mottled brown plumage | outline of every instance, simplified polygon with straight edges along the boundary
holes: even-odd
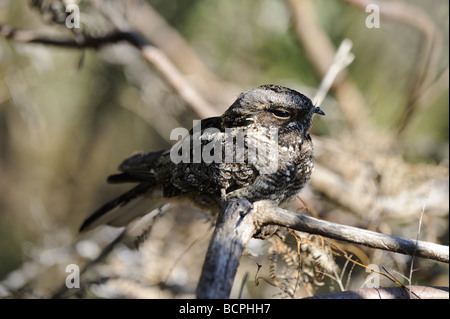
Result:
[[[221,209],[223,201],[234,199],[245,199],[251,202],[266,199],[275,201],[280,204],[294,197],[305,185],[309,180],[313,169],[313,149],[309,131],[313,114],[324,114],[318,107],[314,107],[310,99],[294,90],[275,85],[264,85],[240,94],[237,99],[221,117],[215,117],[202,120],[178,143],[170,150],[134,155],[124,161],[119,168],[122,173],[110,176],[107,182],[114,183],[133,182],[138,184],[135,188],[101,207],[84,222],[80,230],[86,230],[104,223],[116,226],[123,226],[138,216],[142,216],[161,203],[185,200],[202,209],[216,213]],[[140,199],[144,205],[134,209],[132,203]]]

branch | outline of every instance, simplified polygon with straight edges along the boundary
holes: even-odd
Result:
[[[88,48],[99,49],[105,45],[125,41],[139,49],[144,59],[156,69],[160,73],[162,77],[181,97],[195,114],[201,118],[213,117],[217,115],[217,111],[195,91],[175,66],[162,51],[153,45],[141,35],[134,31],[119,31],[98,37],[90,37],[79,34],[74,38],[65,38],[55,39],[41,36],[31,31],[17,30],[9,26],[0,25],[0,36],[19,42],[26,43],[38,43],[48,45],[52,45],[67,48]]]
[[[189,84],[179,70],[163,51],[152,44],[143,36],[139,33],[135,31],[133,33],[137,43],[131,42],[140,50],[142,55],[146,61],[156,68],[163,78],[179,95],[187,104],[196,115],[201,118],[205,118],[217,116],[218,112]],[[95,1],[94,4],[110,21],[115,27],[119,31],[131,30],[135,30],[126,17],[120,13],[120,5],[124,5],[122,1]]]
[[[303,299],[410,299],[410,293],[402,287],[384,287],[382,288],[377,288],[359,289],[355,291],[345,291],[327,294],[305,298]],[[413,293],[421,299],[449,299],[449,291],[448,287],[439,287],[417,286],[409,287]]]
[[[197,298],[228,298],[230,293],[241,255],[245,246],[255,233],[264,225],[277,225],[308,233],[393,252],[431,259],[449,263],[449,247],[427,242],[410,240],[402,238],[320,220],[305,215],[294,213],[280,208],[272,201],[259,201],[250,206],[250,203],[244,200],[230,202],[219,214],[217,224],[207,252],[197,290]]]
[[[251,209],[251,205],[248,201],[242,200],[230,202],[220,213],[218,217],[216,227],[209,245],[198,286],[197,289],[197,298],[202,299],[206,299],[228,298],[233,284],[234,279],[244,247],[257,230],[254,225],[252,217],[255,214],[249,214]]]
[[[128,41],[138,47],[139,43],[135,43],[135,36],[132,35],[132,32],[116,32],[99,37],[90,37],[79,34],[74,38],[51,38],[47,36],[43,36],[33,31],[25,30],[19,30],[7,25],[0,25],[0,36],[21,43],[32,43],[57,46],[67,48],[73,48],[77,49],[86,48],[100,49],[104,45],[115,43],[122,41]]]
[[[124,12],[123,16],[129,24],[157,47],[161,49],[183,74],[189,75],[189,79],[206,99],[216,105],[228,105],[229,101],[235,99],[237,93],[243,91],[238,83],[228,81],[219,77],[211,71],[196,51],[196,50],[183,36],[178,30],[168,23],[160,13],[146,1],[128,1],[125,10],[116,9],[115,12]],[[103,11],[106,9],[97,7]],[[111,4],[111,0],[107,1]]]
[[[342,225],[321,220],[301,214],[291,212],[278,207],[275,203],[268,201],[261,201],[254,203],[253,208],[257,216],[255,218],[261,225],[272,224],[283,226],[293,229],[330,238],[367,246],[373,248],[380,249],[403,254],[436,260],[442,262],[449,263],[449,247],[442,245],[427,242],[411,240],[389,235],[379,233],[350,226]]]

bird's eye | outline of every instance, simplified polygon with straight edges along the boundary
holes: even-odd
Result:
[[[290,113],[288,111],[281,109],[276,109],[271,111],[273,115],[277,118],[282,119],[288,119],[290,117]]]

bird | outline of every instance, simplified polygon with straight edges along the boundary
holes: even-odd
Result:
[[[169,149],[152,152],[137,153],[124,160],[117,169],[121,172],[109,176],[107,182],[112,184],[123,183],[135,183],[135,187],[103,205],[83,221],[79,232],[87,231],[103,224],[119,227],[126,226],[135,219],[145,216],[151,211],[166,203],[186,203],[215,215],[231,200],[246,200],[252,203],[261,200],[271,200],[280,205],[294,198],[310,180],[314,165],[313,143],[309,132],[314,114],[326,115],[319,107],[314,105],[308,97],[292,89],[278,85],[266,84],[241,93],[230,107],[220,116],[207,118],[196,122],[191,130]]]

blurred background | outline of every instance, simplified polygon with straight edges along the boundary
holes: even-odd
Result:
[[[449,151],[449,4],[446,0],[377,2],[380,11],[378,28],[367,27],[377,23],[376,11],[365,12],[369,2],[361,0],[257,0],[237,1],[179,0],[117,1],[87,0],[79,1],[45,0],[23,1],[1,0],[0,8],[0,298],[100,297],[109,298],[164,298],[193,297],[213,226],[205,214],[188,207],[171,210],[156,221],[146,243],[137,251],[118,243],[105,252],[105,248],[122,230],[104,226],[86,234],[78,234],[79,225],[94,209],[132,186],[107,185],[106,177],[115,171],[122,160],[136,151],[160,150],[171,146],[170,131],[177,127],[191,128],[192,120],[202,118],[206,114],[219,115],[232,103],[240,92],[267,83],[289,86],[313,98],[341,42],[348,37],[353,43],[354,61],[338,78],[321,106],[327,116],[314,119],[312,130],[317,162],[311,183],[289,208],[323,219],[403,237],[448,245],[449,177],[448,173]],[[329,252],[336,244],[357,262],[377,265],[405,284],[448,286],[448,264],[414,258],[414,273],[410,273],[411,257],[335,242],[330,243],[306,234],[287,234],[284,239],[251,240],[236,277],[232,297],[255,298],[301,297],[362,287],[368,275],[364,268]],[[123,41],[103,45],[96,50],[29,42],[33,38],[82,40],[88,37],[100,37],[118,31],[134,30],[146,38],[182,77],[181,89],[173,84],[174,72],[165,72],[158,59],[149,59],[145,52]],[[73,263],[81,269],[94,260],[84,272],[79,289],[65,289],[66,266]],[[67,28],[65,7],[72,3],[80,8],[80,28]],[[182,91],[190,87],[201,100],[187,100]],[[394,286],[393,281],[382,275],[381,286]],[[311,260],[314,251],[322,257]],[[301,238],[302,250],[296,250]]]

